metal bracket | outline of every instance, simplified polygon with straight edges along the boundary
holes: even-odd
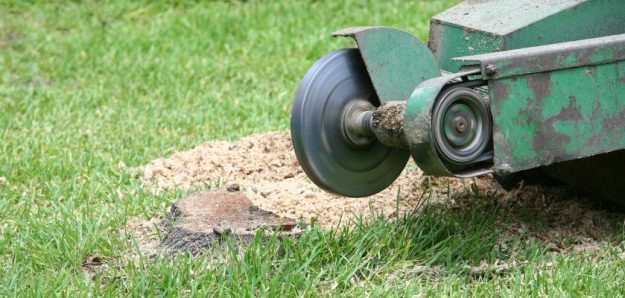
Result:
[[[355,27],[344,29],[331,34],[336,36],[352,37],[356,42],[381,104],[393,101],[406,101],[416,86],[426,80],[439,76],[441,72],[432,53],[424,44],[412,35],[404,31],[386,27],[373,26],[371,27]]]

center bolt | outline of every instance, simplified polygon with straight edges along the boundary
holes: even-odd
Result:
[[[463,133],[465,132],[467,128],[467,124],[465,119],[458,117],[460,118],[456,118],[454,122],[455,122],[455,130],[459,133]]]

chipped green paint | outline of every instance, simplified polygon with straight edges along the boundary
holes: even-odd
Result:
[[[495,167],[509,172],[513,172],[563,161],[577,159],[618,150],[625,149],[625,101],[622,96],[625,92],[625,61],[619,61],[615,63],[558,70],[488,81],[494,125]]]
[[[538,128],[530,113],[519,111],[527,111],[531,102],[531,90],[527,85],[527,81],[514,78],[505,80],[491,81],[489,84],[489,89],[491,101],[491,112],[493,115],[494,126],[493,131],[493,138],[495,142],[495,161],[499,160],[499,166],[505,164],[509,164],[512,158],[519,160],[533,160],[539,157],[532,147],[533,137]],[[524,132],[520,133],[511,129],[513,127],[523,128]]]
[[[334,36],[348,36],[354,38],[366,66],[368,72],[381,103],[396,101],[406,101],[416,86],[421,82],[440,75],[440,70],[433,55],[423,43],[407,32],[391,28],[375,26],[377,27],[359,27],[349,28],[333,33]]]
[[[513,172],[564,161],[582,158],[625,148],[625,104],[620,95],[625,94],[625,77],[623,65],[625,58],[625,34],[501,52],[456,58],[465,67],[480,67],[482,79],[489,80],[489,88],[494,127],[495,164],[502,171]]]
[[[581,66],[604,64],[625,59],[625,34],[596,38],[548,45],[500,52],[455,58],[454,60],[459,62],[464,66],[479,66],[484,79],[497,79],[534,73],[550,71]]]
[[[455,61],[449,58],[485,53],[496,52],[503,49],[503,43],[499,36],[484,32],[476,31],[470,31],[463,28],[451,26],[443,26],[431,24],[430,38],[428,45],[433,52],[441,69],[451,72],[458,72],[462,63]],[[442,47],[436,47],[440,44],[445,45]]]
[[[443,70],[457,72],[462,64],[452,59],[457,57],[517,49],[625,33],[625,11],[622,0],[547,0],[543,1],[529,0],[492,0],[488,1],[466,1],[434,17],[431,21],[429,46]]]

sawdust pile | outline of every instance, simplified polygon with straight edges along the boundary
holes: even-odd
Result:
[[[393,185],[380,193],[366,198],[346,198],[329,194],[321,190],[308,179],[301,169],[293,151],[289,132],[274,132],[246,137],[236,142],[213,141],[202,144],[188,151],[176,153],[168,158],[154,160],[143,168],[143,180],[145,184],[158,190],[177,188],[188,188],[206,185],[227,185],[235,183],[240,185],[243,192],[260,208],[271,211],[283,216],[297,219],[301,218],[307,221],[314,217],[323,227],[330,227],[340,222],[345,223],[354,215],[370,216],[372,212],[383,212],[386,216],[394,217],[398,208],[400,213],[414,208],[424,191],[422,184],[429,184],[431,180],[422,176],[421,171],[409,160],[409,165]],[[458,184],[455,188],[467,181],[448,179],[450,183]]]
[[[624,220],[621,213],[612,213],[601,207],[597,208],[596,203],[579,197],[575,193],[559,188],[547,188],[536,186],[522,186],[511,192],[506,192],[489,176],[471,179],[431,178],[424,176],[412,161],[393,185],[380,193],[366,198],[346,198],[328,194],[314,185],[302,171],[293,152],[289,132],[275,132],[250,136],[235,142],[213,141],[202,144],[188,151],[176,153],[172,157],[153,160],[142,169],[144,184],[158,191],[173,188],[189,188],[197,186],[221,184],[226,186],[233,183],[239,184],[243,192],[259,207],[286,217],[308,220],[315,218],[324,228],[347,223],[354,216],[370,217],[373,212],[382,212],[388,217],[392,218],[414,209],[426,194],[430,203],[442,203],[453,208],[463,209],[482,208],[481,212],[500,212],[500,224],[505,226],[508,234],[522,235],[548,243],[556,251],[569,246],[563,242],[572,243],[576,250],[593,250],[602,244],[604,237],[617,222]],[[481,200],[489,202],[476,204]]]
[[[591,200],[574,191],[563,188],[549,188],[535,185],[525,186],[521,183],[519,187],[509,192],[494,193],[490,191],[496,187],[493,180],[490,184],[482,184],[477,191],[482,193],[477,196],[471,192],[459,192],[452,198],[451,207],[459,212],[473,210],[486,214],[497,214],[496,226],[503,231],[499,238],[503,247],[509,245],[508,241],[519,238],[529,242],[536,241],[543,244],[551,251],[557,253],[594,253],[607,246],[610,240],[621,233],[621,227],[625,218],[625,214],[614,209],[614,205],[607,204],[601,201]]]

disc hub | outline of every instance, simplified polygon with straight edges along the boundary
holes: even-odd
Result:
[[[356,98],[348,102],[343,110],[341,117],[341,125],[343,128],[344,135],[347,141],[357,147],[366,146],[374,142],[375,138],[371,128],[371,121],[373,113],[376,109],[375,106],[368,101],[360,98]]]

